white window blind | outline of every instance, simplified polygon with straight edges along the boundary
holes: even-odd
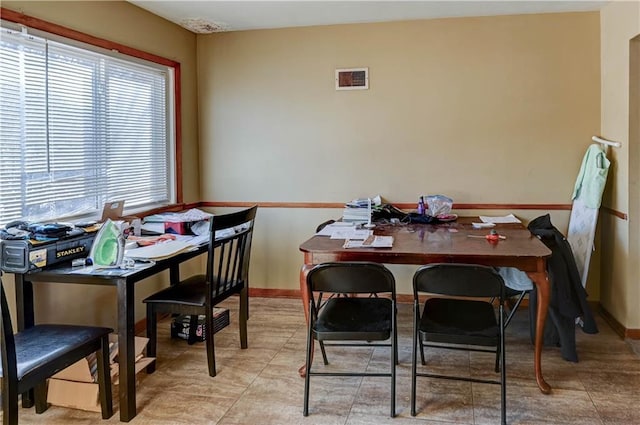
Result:
[[[101,210],[106,201],[125,200],[128,209],[167,204],[173,201],[172,184],[172,145],[169,97],[172,74],[167,67],[148,66],[137,61],[129,61],[4,28],[0,40],[0,226],[16,219],[42,221],[94,213]]]

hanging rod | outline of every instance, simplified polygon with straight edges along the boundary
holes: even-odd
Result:
[[[597,136],[593,136],[592,139],[595,143],[596,142],[606,145],[616,147],[621,147],[621,143],[619,142],[610,141],[605,139],[603,139]]]

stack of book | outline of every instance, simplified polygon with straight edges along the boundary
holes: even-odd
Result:
[[[370,205],[370,200],[366,198],[362,198],[360,199],[356,199],[347,203],[343,211],[343,215],[342,220],[346,222],[356,222],[365,223],[369,221],[370,216],[371,212]]]

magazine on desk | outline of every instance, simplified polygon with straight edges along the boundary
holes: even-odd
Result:
[[[209,239],[209,234],[198,236],[184,236],[176,235],[176,239],[164,241],[151,245],[130,249],[125,251],[125,257],[133,259],[154,260],[159,260],[171,257],[180,253],[192,250],[204,244],[208,243]]]
[[[192,249],[195,246],[188,242],[180,240],[172,240],[163,242],[152,245],[126,250],[125,255],[126,257],[134,259],[145,259],[158,260],[167,258]]]

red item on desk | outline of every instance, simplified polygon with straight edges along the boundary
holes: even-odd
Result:
[[[494,229],[492,229],[489,234],[486,235],[486,239],[491,243],[497,243],[502,239],[506,239],[506,236],[501,235]]]
[[[176,234],[183,235],[189,235],[193,234],[191,227],[194,222],[164,222],[164,228],[166,233]]]
[[[146,246],[153,245],[157,243],[169,240],[175,240],[176,236],[169,234],[165,234],[157,236],[130,236],[126,239],[129,241],[133,241],[137,242],[139,246]]]

